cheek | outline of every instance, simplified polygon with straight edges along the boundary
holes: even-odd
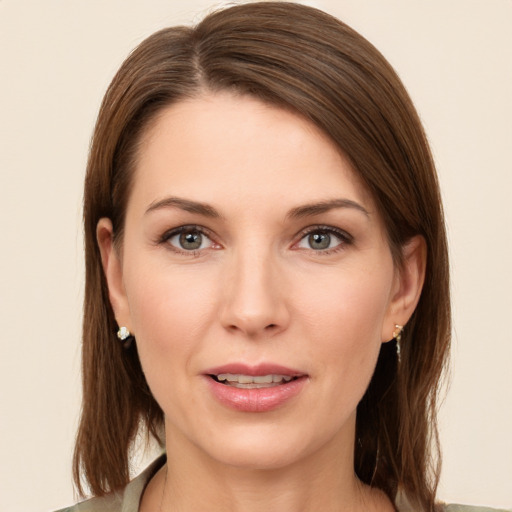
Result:
[[[126,276],[125,282],[133,331],[136,338],[137,348],[142,368],[152,393],[162,409],[168,413],[173,410],[178,417],[186,417],[194,402],[194,397],[189,394],[188,383],[197,369],[194,363],[194,356],[203,349],[209,327],[215,315],[214,308],[215,302],[212,298],[214,281],[204,279],[197,270],[190,272],[185,269],[176,270],[164,265],[158,266],[154,261],[148,266],[133,265],[129,268],[145,269]],[[190,397],[184,402],[184,396]]]
[[[125,281],[132,325],[141,354],[141,359],[146,356],[161,362],[180,360],[181,365],[188,353],[200,345],[205,333],[214,316],[215,301],[211,299],[215,293],[215,279],[205,279],[203,273],[195,269],[174,269],[165,264],[159,265],[153,261],[152,264],[140,265],[132,263],[130,268],[135,268],[139,271],[127,275]]]
[[[299,305],[306,330],[313,341],[308,347],[310,359],[320,361],[324,370],[331,380],[358,387],[360,393],[364,392],[373,372],[381,345],[382,326],[387,313],[392,282],[392,265],[383,264],[384,268],[389,267],[390,271],[368,271],[353,269],[348,271],[335,272],[321,280],[318,275],[314,287],[310,287],[310,294],[298,293],[302,298]]]
[[[375,343],[380,343],[381,327],[388,310],[392,281],[390,276],[393,270],[376,272],[349,269],[339,272],[335,271],[325,276],[315,276],[314,285],[306,279],[301,287],[309,290],[306,294],[304,291],[296,291],[298,306],[303,312],[301,316],[306,320],[312,329],[328,333],[347,342],[368,341],[373,339]]]

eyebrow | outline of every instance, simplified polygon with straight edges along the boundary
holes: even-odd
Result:
[[[341,199],[335,199],[308,204],[294,208],[287,214],[287,217],[292,218],[300,218],[318,215],[337,208],[347,208],[354,209],[363,213],[369,218],[370,214],[367,209],[360,204],[352,200],[340,198]]]
[[[322,214],[330,210],[338,208],[349,208],[354,209],[363,213],[368,217],[370,216],[369,212],[360,204],[352,200],[340,198],[308,204],[296,207],[290,210],[286,216],[288,218],[295,219]],[[211,218],[222,218],[222,215],[212,206],[206,203],[198,202],[176,197],[170,197],[151,203],[145,213],[146,214],[156,210],[168,208],[177,208],[188,212],[197,214]]]
[[[215,218],[221,218],[220,213],[215,208],[208,204],[180,198],[176,197],[169,197],[164,199],[151,203],[145,213],[146,214],[159,209],[168,208],[177,208],[191,213],[195,213],[206,217]]]

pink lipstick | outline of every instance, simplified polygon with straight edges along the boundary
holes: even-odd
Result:
[[[237,363],[233,363],[206,370],[205,375],[210,390],[216,399],[224,405],[232,409],[242,412],[267,412],[282,406],[299,393],[303,389],[308,377],[305,373],[279,365],[271,364],[262,364],[253,366]]]

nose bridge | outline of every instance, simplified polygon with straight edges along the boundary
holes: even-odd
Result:
[[[282,277],[279,271],[277,257],[270,248],[257,244],[249,244],[234,250],[229,262],[225,286],[225,302],[222,317],[222,321],[225,327],[231,330],[242,332],[250,336],[255,336],[265,333],[274,333],[286,327],[288,316],[285,302],[282,292]]]

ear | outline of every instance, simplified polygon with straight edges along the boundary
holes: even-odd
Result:
[[[107,218],[101,218],[97,224],[96,235],[101,255],[102,264],[108,287],[110,302],[114,312],[118,325],[127,327],[130,331],[130,316],[128,302],[123,281],[122,262],[120,256],[113,243],[113,228],[111,220]]]
[[[385,320],[383,324],[382,342],[393,340],[393,333],[395,329],[395,325],[405,326],[412,315],[418,303],[424,283],[426,266],[426,242],[422,236],[418,235],[411,238],[402,248],[402,263],[401,267],[396,269],[393,291]]]

